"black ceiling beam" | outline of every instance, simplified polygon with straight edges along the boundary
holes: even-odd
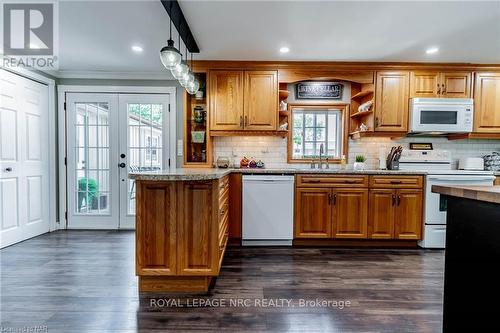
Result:
[[[199,48],[191,31],[177,0],[160,0],[165,9],[172,21],[177,31],[179,32],[180,36],[187,48],[190,53],[198,53],[200,52]]]

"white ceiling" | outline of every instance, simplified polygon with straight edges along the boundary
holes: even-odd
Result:
[[[194,59],[257,60],[403,61],[500,63],[500,1],[481,2],[477,1],[404,2],[264,1],[184,1],[180,4],[202,53]],[[60,68],[62,72],[75,71],[79,72],[92,71],[162,74],[166,73],[159,60],[158,53],[168,38],[168,17],[159,0],[151,1],[60,1]],[[143,46],[143,54],[134,54],[130,48],[133,44]],[[424,51],[431,46],[437,46],[440,50],[437,54],[427,55]],[[281,46],[289,46],[289,54],[283,55],[278,51]]]

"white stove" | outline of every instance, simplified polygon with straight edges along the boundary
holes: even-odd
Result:
[[[492,171],[466,170],[460,170],[452,169],[452,161],[450,152],[445,150],[432,150],[428,151],[418,150],[404,150],[400,160],[400,170],[422,171],[427,173],[425,194],[424,231],[424,235],[423,240],[418,243],[422,248],[445,248],[446,220],[446,212],[447,206],[446,197],[431,192],[432,185],[458,185],[481,186],[492,186],[495,178]]]

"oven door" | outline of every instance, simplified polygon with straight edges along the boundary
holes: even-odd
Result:
[[[459,104],[413,104],[410,128],[412,132],[430,132],[457,133],[472,132],[472,114],[470,106]]]
[[[446,197],[431,191],[433,185],[453,185],[476,186],[492,186],[495,178],[494,176],[466,175],[427,175],[427,182],[425,200],[425,224],[443,225],[446,224],[446,218],[447,202]]]

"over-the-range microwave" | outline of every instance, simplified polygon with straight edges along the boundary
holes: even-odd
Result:
[[[453,98],[413,98],[410,102],[410,118],[409,122],[410,132],[416,134],[434,134],[459,133],[465,133],[472,132],[473,112],[473,99]]]

